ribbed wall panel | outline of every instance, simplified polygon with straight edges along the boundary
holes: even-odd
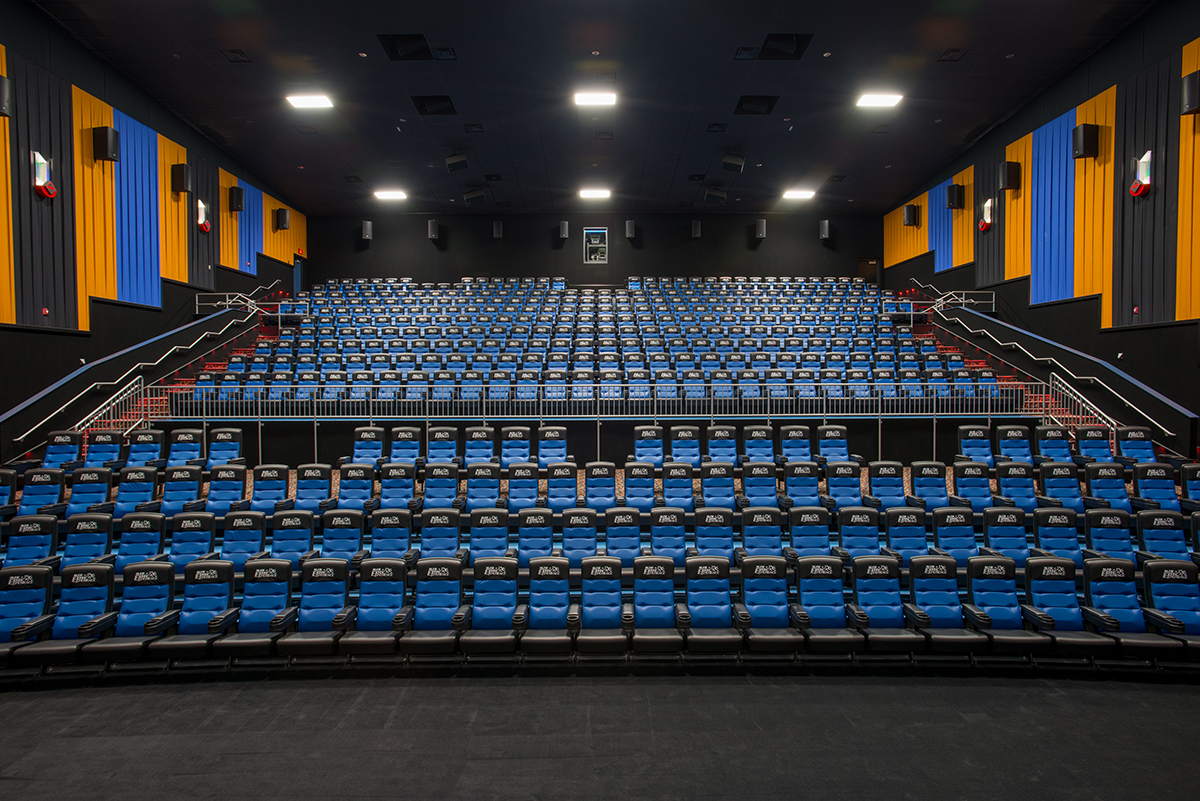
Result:
[[[1076,117],[1075,108],[1035,130],[1032,135],[1030,180],[1031,186],[1031,221],[1030,302],[1034,304],[1066,299],[1074,296],[1075,171],[1072,156],[1072,134]]]

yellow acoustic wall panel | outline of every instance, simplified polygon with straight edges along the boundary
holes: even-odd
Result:
[[[306,255],[307,248],[306,229],[306,219],[304,215],[286,204],[264,193],[263,198],[263,252],[266,256],[291,265],[295,254]],[[289,228],[285,230],[276,230],[275,211],[280,208],[289,209]]]
[[[219,245],[219,264],[232,269],[240,269],[239,248],[239,220],[244,212],[231,212],[229,208],[229,189],[238,185],[238,178],[227,171],[219,168],[219,204],[220,214],[218,223]]]
[[[0,323],[16,323],[15,298],[15,283],[12,214],[12,192],[9,129],[9,119],[0,118],[0,205]],[[7,76],[6,48],[0,44],[0,76]]]
[[[1031,189],[1032,133],[1007,146],[1006,151],[1006,160],[1020,164],[1020,188],[1015,190],[1004,190],[1005,200],[1005,250],[1004,259],[1006,280],[1030,275],[1031,266],[1032,193]]]
[[[188,241],[189,203],[196,202],[190,194],[173,192],[171,188],[171,169],[174,164],[187,164],[187,150],[159,133],[158,138],[158,177],[160,273],[162,278],[186,283],[188,279]]]
[[[1180,131],[1176,298],[1176,320],[1200,318],[1200,113],[1180,116]],[[1200,69],[1200,38],[1183,47],[1182,74],[1187,75]]]
[[[964,208],[951,211],[953,244],[953,266],[959,266],[973,262],[975,258],[974,249],[976,226],[974,206],[974,164],[953,176],[952,182],[964,186]]]
[[[901,262],[928,252],[929,248],[928,222],[927,218],[928,206],[928,192],[904,204],[918,206],[918,226],[903,226],[903,205],[884,216],[884,268],[890,267]]]
[[[1076,124],[1094,124],[1099,126],[1099,152],[1097,158],[1080,158],[1075,160],[1074,297],[1101,295],[1102,327],[1112,327],[1113,225],[1114,208],[1115,120],[1116,87],[1114,86],[1077,107]]]
[[[88,297],[117,299],[116,225],[114,162],[96,161],[93,157],[92,127],[113,126],[113,107],[73,86],[74,175],[78,313],[78,326],[82,331],[90,328]]]

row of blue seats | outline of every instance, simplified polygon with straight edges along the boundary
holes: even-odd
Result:
[[[1186,661],[1200,658],[1200,578],[1192,561],[1152,560],[1144,565],[1141,589],[1130,561],[1097,559],[1082,567],[1082,599],[1073,562],[1048,556],[1029,560],[1020,585],[1012,560],[997,555],[970,558],[965,596],[959,593],[953,560],[930,554],[913,560],[907,592],[901,587],[899,561],[885,555],[854,558],[849,592],[843,588],[841,560],[819,555],[798,560],[791,578],[781,557],[747,557],[735,582],[724,559],[699,556],[685,560],[683,591],[676,590],[673,562],[645,555],[634,560],[632,589],[626,592],[617,577],[622,565],[610,556],[587,557],[574,587],[566,560],[542,556],[531,565],[527,592],[520,591],[516,559],[496,557],[478,560],[469,586],[458,558],[422,558],[411,568],[416,580],[408,587],[408,566],[400,560],[369,559],[362,562],[358,592],[352,595],[348,566],[343,560],[309,559],[303,566],[298,598],[294,597],[288,561],[261,558],[247,562],[240,599],[235,592],[233,563],[217,559],[185,566],[182,597],[176,602],[174,566],[154,561],[125,566],[122,602],[115,604],[112,566],[87,564],[63,569],[58,605],[53,604],[50,569],[38,566],[0,569],[0,664],[9,667],[44,668],[81,662],[100,665],[148,660],[183,666],[194,660],[327,657],[411,659],[624,658],[793,658],[863,654],[909,658],[927,653],[995,657]]]

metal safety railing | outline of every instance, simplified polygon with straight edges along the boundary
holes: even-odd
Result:
[[[1121,422],[1106,413],[1076,390],[1057,373],[1052,373],[1049,381],[1050,408],[1049,415],[1051,424],[1066,426],[1072,428],[1083,425],[1105,425],[1112,431],[1121,426]]]
[[[1048,405],[1048,387],[1042,382],[983,384],[967,387],[941,383],[865,384],[848,382],[811,384],[761,384],[754,386],[673,383],[637,384],[529,384],[452,386],[414,385],[379,386],[271,384],[261,387],[152,386],[145,389],[141,407],[148,420],[299,420],[330,419],[375,421],[400,419],[429,420],[537,419],[541,420],[676,419],[814,418],[845,417],[880,418],[955,416],[1030,416],[1042,418]]]
[[[247,293],[234,292],[230,293],[198,293],[195,297],[195,314],[204,315],[228,309],[238,309],[256,313],[275,310],[264,308],[262,299],[256,299],[256,295],[271,290],[282,282],[278,279],[265,286],[259,286]],[[274,307],[278,301],[273,301],[269,305]]]
[[[138,376],[115,393],[109,400],[102,404],[76,423],[73,428],[79,432],[93,429],[120,430],[124,433],[136,428],[144,426],[148,421],[145,400],[145,388],[142,376]]]

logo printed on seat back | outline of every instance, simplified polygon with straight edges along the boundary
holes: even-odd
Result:
[[[75,530],[80,532],[85,531],[98,531],[98,523],[93,520],[79,520],[75,522]]]
[[[697,577],[720,577],[720,568],[714,565],[698,565],[696,572]]]
[[[560,569],[558,565],[540,565],[537,573],[539,577],[560,577],[561,575]]]
[[[831,565],[819,564],[810,566],[810,575],[815,576],[821,575],[824,576],[831,576],[833,572]]]
[[[1047,524],[1049,525],[1064,526],[1069,524],[1069,518],[1065,515],[1047,515]]]
[[[1066,578],[1066,570],[1064,566],[1058,565],[1047,565],[1043,567],[1042,573],[1043,577],[1049,577]]]
[[[273,580],[278,578],[278,571],[274,568],[258,568],[256,567],[253,574],[253,580]]]
[[[194,575],[194,580],[198,581],[213,580],[218,578],[218,571],[214,569],[210,569],[208,570],[197,570]]]
[[[1105,567],[1101,569],[1100,578],[1127,579],[1127,572],[1124,568],[1116,567]]]
[[[324,579],[326,578],[331,579],[335,577],[335,572],[333,568],[323,567],[316,567],[312,569],[311,576],[314,579]]]
[[[1162,580],[1188,580],[1187,571],[1182,569],[1171,569],[1170,568],[1162,570]]]
[[[924,574],[927,576],[932,576],[939,575],[943,576],[947,575],[947,566],[943,564],[929,564],[924,566]]]
[[[1006,572],[1004,567],[999,565],[984,565],[982,572],[982,576],[998,576],[1002,577],[1005,576]]]
[[[664,567],[660,565],[645,565],[643,569],[643,576],[656,576],[661,577],[667,575]]]
[[[601,577],[610,577],[614,574],[610,565],[592,565],[590,568],[590,575],[592,578]]]
[[[86,573],[72,573],[71,584],[93,584],[97,583],[97,574],[90,572]]]
[[[867,566],[867,576],[886,576],[890,573],[888,567],[885,565],[872,564]]]
[[[10,575],[6,586],[10,588],[20,586],[34,585],[34,576],[27,574],[17,574],[15,575]]]

